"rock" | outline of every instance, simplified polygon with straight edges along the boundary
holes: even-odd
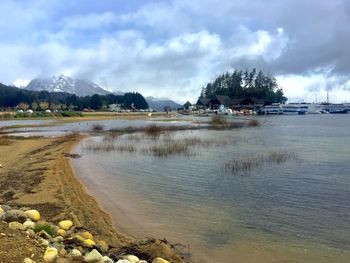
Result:
[[[83,245],[86,247],[91,248],[95,245],[95,242],[94,241],[90,239],[87,239],[83,241]]]
[[[38,241],[40,245],[40,246],[47,247],[48,247],[50,243],[49,242],[49,241],[43,238],[39,238]]]
[[[41,232],[36,233],[36,235],[44,239],[45,239],[49,240],[53,237],[44,230],[39,231]]]
[[[11,207],[7,205],[0,205],[0,207],[4,210],[2,211],[6,212],[12,209],[11,208]]]
[[[71,261],[70,261],[66,258],[58,258],[56,261],[56,263],[71,263]]]
[[[93,236],[90,232],[86,231],[85,231],[80,235],[86,239],[90,239],[93,240]]]
[[[109,247],[105,241],[103,240],[99,240],[96,245],[100,251],[105,252],[103,253],[107,253],[109,249]]]
[[[168,263],[170,262],[162,258],[158,257],[156,258],[151,262],[154,263]]]
[[[9,228],[12,229],[21,230],[21,231],[25,230],[23,226],[24,225],[16,221],[12,222],[9,223]]]
[[[139,261],[139,258],[136,256],[132,255],[128,255],[122,258],[125,259],[132,263],[135,263]]]
[[[35,261],[33,261],[33,260],[29,258],[25,258],[23,261],[23,263],[35,263]]]
[[[68,253],[68,257],[74,258],[72,259],[78,258],[82,256],[81,252],[77,249],[73,249]]]
[[[35,223],[29,220],[25,221],[23,224],[24,230],[30,229],[34,229],[35,227]]]
[[[56,248],[49,247],[51,248],[47,248],[44,254],[44,262],[54,262],[58,257],[58,252]]]
[[[61,248],[58,252],[60,257],[65,257],[67,255],[67,251],[63,248]]]
[[[60,222],[59,221],[58,225],[60,228],[67,231],[68,230],[73,226],[73,222],[70,220],[65,220]]]
[[[3,221],[10,222],[17,221],[21,223],[25,222],[27,218],[26,214],[23,211],[19,210],[7,210],[1,217],[1,218]]]
[[[120,259],[122,260],[118,260],[117,263],[131,263],[131,262],[125,259]]]
[[[141,260],[136,263],[147,263],[147,261],[143,260]]]
[[[39,211],[32,209],[33,210],[29,210],[25,211],[25,213],[29,219],[30,218],[32,221],[36,222],[40,220],[41,216],[39,212]]]
[[[53,241],[57,242],[61,242],[65,239],[61,236],[55,236],[57,237],[53,238]]]
[[[5,212],[0,205],[0,218]]]
[[[87,253],[84,257],[84,262],[98,262],[102,260],[103,258],[101,254],[95,249],[94,248],[91,252]]]
[[[79,241],[84,242],[85,240],[81,235],[77,234],[74,236],[74,237],[79,240]]]
[[[57,232],[57,234],[61,236],[62,237],[64,237],[66,235],[66,231],[63,229],[58,229]]]
[[[114,263],[114,261],[108,257],[106,256],[103,257],[103,262],[106,263]]]

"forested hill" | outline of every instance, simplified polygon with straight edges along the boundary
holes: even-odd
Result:
[[[31,91],[10,86],[7,86],[0,83],[0,107],[13,108],[21,105],[25,108],[36,108],[40,109],[40,104],[46,103],[51,109],[67,109],[81,110],[85,108],[100,109],[111,104],[121,104],[125,109],[130,109],[132,104],[138,109],[147,109],[148,105],[144,97],[140,93],[134,92],[126,93],[123,95],[116,95],[112,94],[104,95],[96,95],[81,97],[67,93],[42,91]]]
[[[200,98],[211,98],[217,95],[225,95],[231,98],[236,98],[253,97],[265,100],[267,104],[268,103],[281,103],[286,101],[288,99],[284,96],[282,88],[279,87],[276,80],[274,76],[270,74],[265,74],[261,71],[257,72],[255,68],[251,71],[247,71],[237,70],[231,73],[228,72],[217,77],[214,81],[209,83],[203,88],[201,93]]]

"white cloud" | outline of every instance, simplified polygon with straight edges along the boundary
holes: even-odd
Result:
[[[63,20],[62,25],[65,30],[69,29],[70,30],[86,30],[99,29],[99,28],[108,26],[119,23],[118,22],[118,16],[111,12],[105,12],[101,13],[91,13],[83,15],[78,15],[66,17]]]

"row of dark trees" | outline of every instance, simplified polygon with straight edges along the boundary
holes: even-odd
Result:
[[[261,71],[257,72],[255,68],[250,71],[247,69],[244,71],[240,70],[236,70],[231,73],[228,72],[217,77],[214,81],[209,83],[204,87],[203,86],[200,98],[212,98],[216,95],[225,95],[234,98],[255,97],[260,99],[264,99],[268,103],[284,103],[287,99],[284,95],[282,88],[279,87],[276,80],[274,76],[270,74],[265,74]]]
[[[106,107],[110,104],[120,104],[123,108],[128,109],[134,107],[137,109],[147,109],[148,105],[144,97],[140,93],[134,92],[121,95],[107,94],[109,95],[100,95],[96,94],[91,96],[81,97],[74,95],[60,92],[34,91],[24,90],[9,86],[4,85],[0,83],[0,107],[7,108],[14,108],[20,105],[25,108],[32,108],[33,105],[38,109],[44,110],[45,108],[56,109],[63,109],[82,110],[86,108],[97,110]]]

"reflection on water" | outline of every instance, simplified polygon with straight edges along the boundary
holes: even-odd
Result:
[[[232,248],[246,242],[260,242],[301,246],[305,248],[315,247],[324,254],[322,260],[328,257],[327,249],[350,250],[350,191],[349,160],[350,152],[349,115],[337,116],[321,116],[276,116],[260,119],[265,123],[261,127],[239,129],[227,131],[210,131],[206,130],[171,133],[173,138],[197,137],[210,140],[219,138],[225,140],[225,144],[208,146],[198,145],[192,148],[193,155],[176,155],[165,158],[158,158],[142,150],[131,153],[118,151],[112,152],[93,152],[84,150],[84,146],[90,142],[100,142],[102,138],[88,138],[75,150],[84,156],[73,163],[77,173],[125,231],[137,236],[155,235],[160,238],[165,237],[185,244],[190,243],[194,248],[195,257],[200,253],[209,257],[219,250],[227,256]],[[271,150],[285,150],[296,154],[298,160],[291,160],[281,164],[269,163],[255,168],[241,175],[233,175],[224,168],[227,161]],[[139,140],[134,142],[139,149],[152,142]],[[130,140],[125,136],[116,140],[123,141]]]

